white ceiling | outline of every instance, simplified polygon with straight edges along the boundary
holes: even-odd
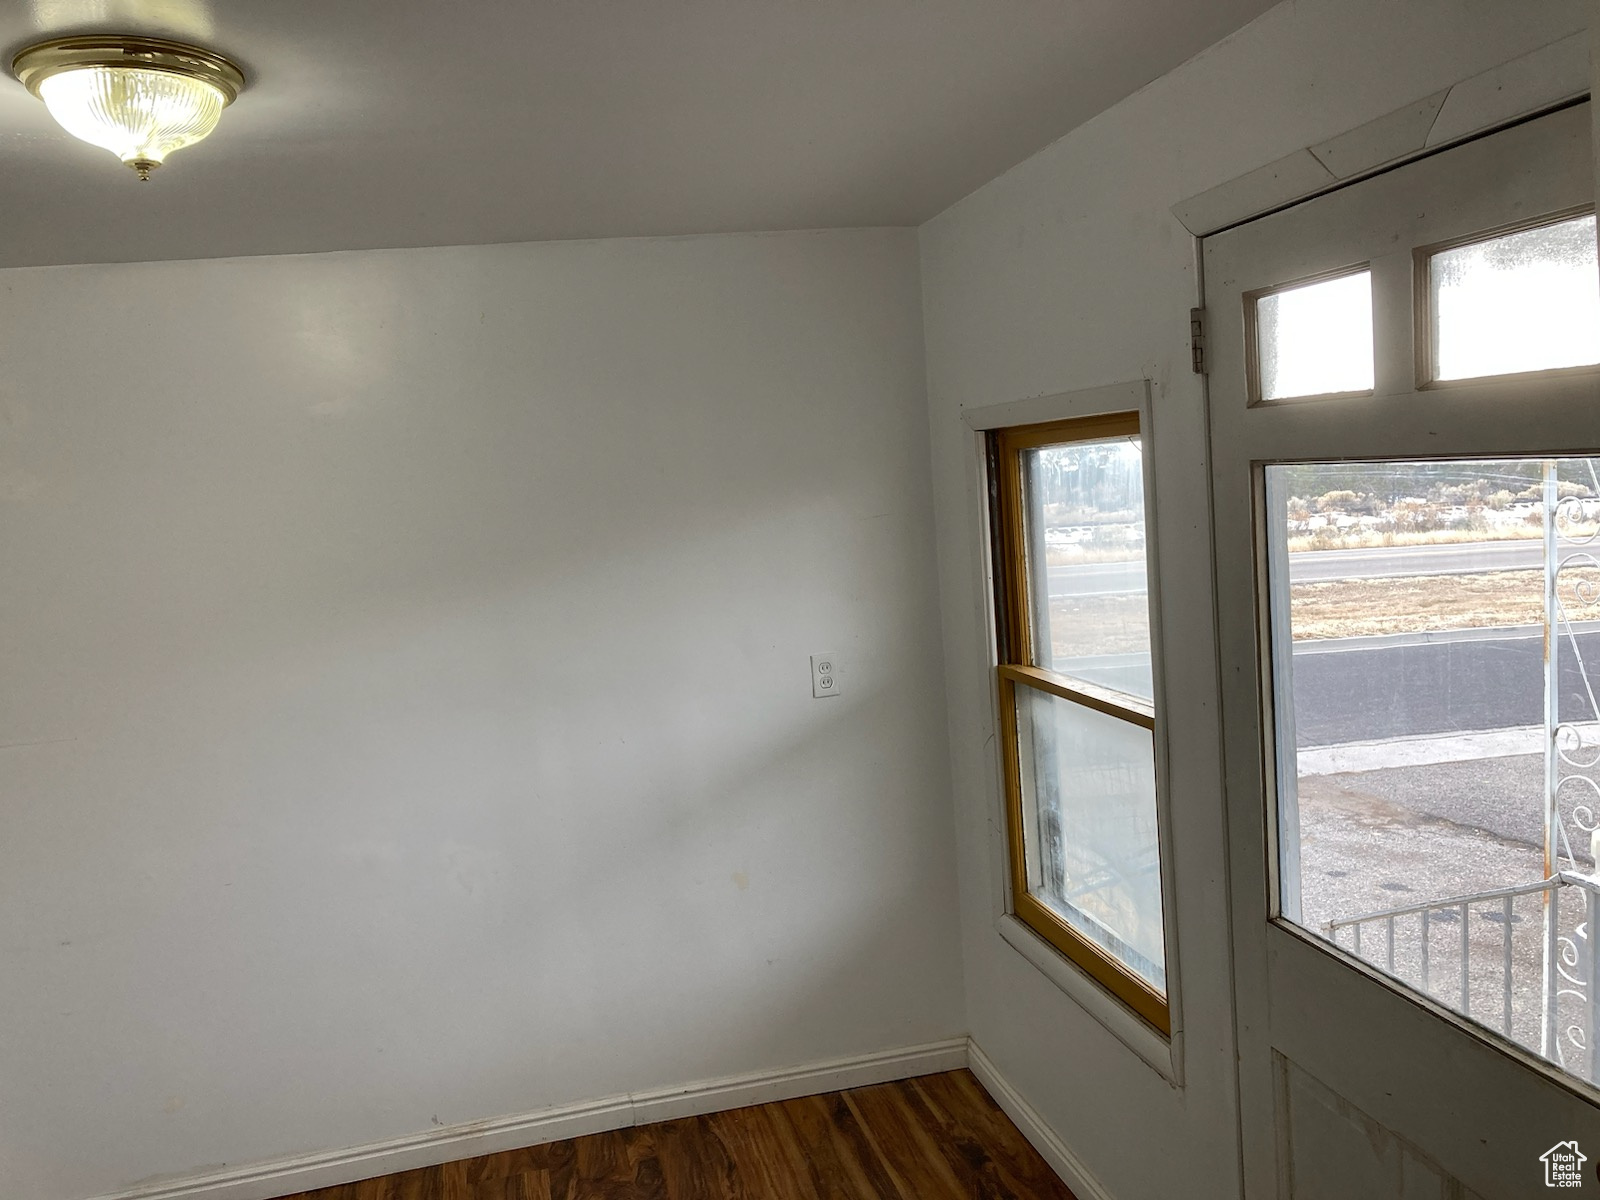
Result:
[[[918,223],[1265,10],[1267,0],[471,0],[9,0],[0,9],[0,51],[10,54],[43,36],[100,30],[158,34],[202,42],[244,64],[248,88],[207,142],[177,154],[145,185],[107,153],[69,138],[9,75],[0,79],[0,265],[176,258],[378,247]]]

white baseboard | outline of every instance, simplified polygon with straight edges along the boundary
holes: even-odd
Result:
[[[756,1072],[540,1110],[526,1114],[444,1127],[351,1149],[322,1152],[181,1178],[102,1196],[95,1200],[260,1200],[547,1142],[655,1122],[947,1071],[968,1065],[968,1038],[956,1039],[832,1060],[803,1066]],[[1099,1193],[1084,1193],[1084,1200],[1099,1200]]]
[[[1076,1154],[1047,1126],[1037,1112],[999,1073],[993,1062],[969,1039],[968,1066],[986,1090],[1079,1200],[1113,1200],[1110,1194]]]
[[[635,1124],[644,1124],[903,1079],[957,1069],[968,1065],[968,1038],[959,1038],[912,1047],[879,1052],[790,1069],[756,1073],[681,1087],[633,1093]]]
[[[980,1048],[967,1037],[782,1069],[762,1071],[549,1108],[519,1115],[449,1126],[351,1149],[322,1152],[182,1178],[102,1196],[95,1200],[262,1200],[491,1153],[660,1121],[914,1077],[968,1066],[989,1094],[1080,1200],[1111,1200],[1110,1194],[1004,1078]]]

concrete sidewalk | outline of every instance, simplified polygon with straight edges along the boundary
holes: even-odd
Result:
[[[1509,729],[1384,739],[1302,749],[1297,756],[1300,777],[1371,771],[1400,767],[1475,761],[1479,759],[1526,755],[1542,755],[1544,748],[1544,726],[1524,726]]]

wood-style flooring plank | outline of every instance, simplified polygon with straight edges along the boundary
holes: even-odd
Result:
[[[898,1082],[844,1092],[846,1100],[884,1162],[887,1171],[896,1179],[904,1195],[922,1200],[965,1200],[971,1194],[963,1191],[955,1173],[928,1129],[920,1125],[908,1104],[905,1085]]]
[[[552,1200],[574,1200],[577,1196],[577,1145],[585,1139],[579,1138],[548,1143],[538,1149],[542,1151],[541,1160],[547,1179]],[[607,1133],[593,1136],[606,1137]]]
[[[789,1123],[778,1120],[771,1106],[754,1106],[712,1114],[706,1118],[709,1131],[719,1142],[748,1193],[756,1197],[781,1197],[785,1200],[828,1200],[812,1186],[804,1155],[800,1151]]]
[[[790,1100],[782,1106],[793,1123],[801,1145],[815,1161],[827,1165],[818,1187],[823,1195],[848,1197],[852,1200],[915,1200],[902,1197],[896,1182],[889,1176],[841,1093]]]
[[[1020,1194],[1003,1173],[981,1140],[948,1109],[919,1086],[920,1080],[909,1080],[902,1094],[919,1121],[932,1133],[932,1139],[959,1181],[963,1196],[969,1196],[974,1200],[1031,1200],[1036,1193],[1030,1189]]]
[[[360,1185],[356,1183],[328,1187],[311,1193],[300,1193],[284,1198],[284,1200],[336,1200],[358,1200],[357,1189]]]
[[[510,1177],[541,1171],[548,1173],[554,1158],[564,1146],[570,1152],[575,1139],[543,1144],[496,1153],[466,1160],[464,1164],[469,1185],[477,1187]]]
[[[666,1200],[667,1195],[652,1130],[630,1128],[576,1140],[575,1168],[568,1190],[571,1200]]]
[[[1000,1178],[1021,1197],[1037,1197],[1041,1200],[1072,1200],[1071,1192],[988,1094],[969,1070],[963,1069],[938,1075],[923,1077],[914,1081],[925,1095],[940,1098],[994,1162]]]
[[[548,1173],[538,1170],[499,1176],[486,1182],[470,1185],[471,1190],[467,1194],[468,1200],[552,1200]]]
[[[959,1071],[552,1142],[283,1198],[287,1200],[1073,1200],[1071,1194],[968,1070]]]

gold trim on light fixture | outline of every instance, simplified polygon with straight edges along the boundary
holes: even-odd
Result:
[[[12,58],[12,72],[24,86],[47,105],[55,119],[73,135],[114,152],[143,179],[173,151],[205,138],[215,125],[222,109],[233,103],[246,83],[239,65],[214,51],[185,43],[147,36],[94,34],[55,38],[24,48]],[[52,79],[81,71],[92,78],[87,82],[49,86]],[[162,83],[162,75],[175,77]]]
[[[245,82],[241,68],[230,59],[201,47],[164,39],[139,36],[86,35],[53,39],[32,45],[16,53],[12,63],[13,74],[37,97],[41,81],[66,69],[92,66],[135,67],[168,72],[209,82],[223,92],[229,104],[236,99]]]

